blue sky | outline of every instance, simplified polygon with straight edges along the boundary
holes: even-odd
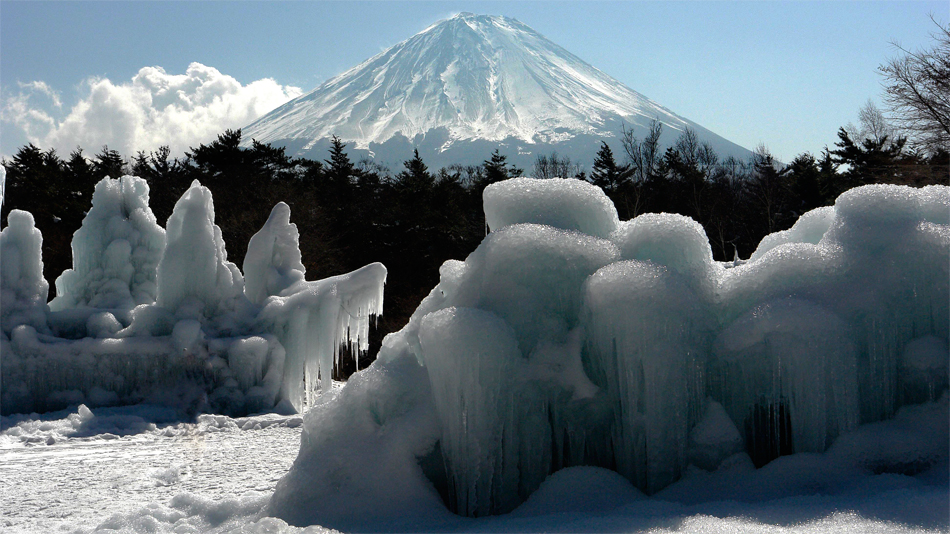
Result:
[[[459,11],[513,16],[594,66],[668,108],[750,149],[763,144],[785,162],[805,150],[816,154],[835,141],[838,127],[856,121],[858,110],[869,98],[880,104],[881,80],[875,69],[896,52],[891,41],[909,48],[928,46],[933,25],[927,14],[946,24],[949,9],[946,1],[830,2],[422,2],[5,2],[0,3],[0,93],[3,113],[0,125],[0,155],[8,156],[28,141],[67,152],[79,144],[89,153],[106,144],[125,153],[169,144],[178,151],[212,139],[226,127],[241,127],[273,107]],[[167,91],[158,99],[156,86]]]

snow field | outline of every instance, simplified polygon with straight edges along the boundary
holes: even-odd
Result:
[[[948,401],[946,396],[937,402],[905,407],[891,420],[864,425],[840,438],[828,452],[787,455],[756,471],[744,453],[736,454],[712,471],[690,466],[682,479],[649,498],[618,473],[595,467],[570,467],[551,474],[527,500],[509,514],[473,519],[442,513],[411,523],[373,523],[382,531],[409,530],[417,532],[695,532],[860,533],[869,532],[924,533],[948,531],[947,484]],[[13,534],[43,532],[167,532],[322,533],[332,531],[322,526],[296,527],[266,514],[267,500],[279,478],[290,468],[300,442],[301,416],[267,415],[233,419],[225,416],[201,416],[197,423],[175,423],[181,415],[167,407],[142,405],[131,407],[14,416],[0,418],[0,494],[3,504],[2,530]],[[725,414],[712,403],[710,410],[694,431],[700,443],[715,439],[715,423]],[[882,467],[899,465],[902,460],[904,473],[881,471]],[[425,501],[413,505],[425,508],[433,504]]]
[[[222,416],[199,415],[197,423],[181,423],[182,415],[167,407],[145,405],[91,410],[82,405],[71,413],[64,412],[3,417],[0,433],[0,499],[3,508],[0,531],[12,533],[112,531],[137,532],[201,532],[224,524],[229,518],[258,513],[281,475],[288,469],[298,445],[301,417],[272,415],[233,419]]]

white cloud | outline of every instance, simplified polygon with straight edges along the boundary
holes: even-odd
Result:
[[[79,101],[60,118],[55,118],[50,108],[62,108],[59,95],[43,82],[20,84],[20,93],[5,100],[3,108],[3,120],[15,124],[31,142],[42,148],[54,148],[66,154],[79,146],[94,153],[105,144],[129,157],[141,150],[150,151],[167,144],[174,155],[182,155],[189,147],[209,142],[226,129],[235,129],[245,126],[276,107],[302,94],[301,88],[291,86],[282,86],[272,79],[261,79],[245,85],[213,68],[197,63],[191,63],[184,74],[168,74],[160,67],[143,67],[130,81],[118,84],[103,78],[90,78],[83,83]]]

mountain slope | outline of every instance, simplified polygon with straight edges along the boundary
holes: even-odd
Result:
[[[533,159],[533,155],[554,150],[566,155],[577,152],[591,159],[601,138],[617,138],[622,126],[643,128],[655,117],[664,123],[671,138],[688,125],[699,133],[699,139],[709,141],[720,153],[745,157],[749,152],[678,116],[588,64],[520,22],[510,18],[463,13],[433,25],[422,32],[324,83],[317,89],[278,108],[244,129],[245,138],[289,147],[289,152],[302,155],[317,151],[322,159],[329,136],[336,135],[357,149],[379,157],[392,152],[397,161],[408,158],[414,146],[431,164],[478,163],[499,145],[515,160]]]

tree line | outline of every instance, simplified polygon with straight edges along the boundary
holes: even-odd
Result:
[[[749,161],[721,158],[687,128],[672,146],[662,150],[658,142],[663,126],[655,121],[641,139],[626,129],[621,138],[624,155],[620,163],[607,143],[602,143],[589,174],[554,154],[541,156],[530,173],[514,167],[496,150],[480,166],[451,166],[432,172],[416,151],[397,173],[368,160],[352,162],[342,141],[334,137],[326,160],[318,161],[289,157],[283,149],[254,141],[249,147],[241,146],[241,130],[227,130],[212,142],[190,149],[183,158],[172,158],[167,147],[128,159],[106,147],[88,159],[80,148],[64,160],[53,150],[44,151],[29,143],[4,164],[8,181],[2,219],[13,208],[31,211],[44,237],[44,275],[51,282],[72,264],[70,241],[89,208],[94,185],[105,176],[138,175],[150,184],[150,206],[163,226],[180,196],[196,178],[214,194],[216,222],[221,228],[231,261],[241,264],[249,238],[262,226],[277,201],[287,202],[302,236],[300,246],[309,279],[319,279],[349,271],[374,261],[382,261],[390,271],[386,293],[386,309],[375,338],[402,326],[423,297],[438,281],[438,268],[446,259],[464,259],[486,235],[481,193],[488,184],[523,175],[562,176],[566,169],[602,188],[614,202],[623,221],[647,212],[670,212],[691,216],[705,227],[717,261],[749,256],[765,234],[789,228],[803,212],[831,203],[843,190],[870,183],[947,184],[950,157],[945,149],[926,155],[906,149],[906,139],[868,128],[874,123],[865,120],[861,130],[841,128],[835,147],[816,157],[807,153],[782,166],[761,146]]]
[[[386,312],[374,330],[369,359],[374,355],[382,336],[403,326],[420,301],[439,280],[438,268],[446,259],[464,259],[486,235],[481,193],[489,184],[523,175],[545,178],[574,176],[600,186],[615,204],[622,221],[650,211],[687,214],[704,226],[716,260],[725,261],[749,256],[765,234],[789,228],[803,212],[832,203],[842,191],[865,184],[892,183],[916,186],[950,183],[950,96],[950,33],[938,24],[937,48],[918,52],[882,66],[888,103],[898,116],[887,118],[869,102],[859,113],[859,124],[840,128],[834,146],[817,155],[803,153],[788,163],[780,163],[761,145],[748,161],[721,157],[687,128],[669,148],[658,143],[664,126],[655,120],[641,135],[625,128],[620,134],[622,153],[618,157],[604,141],[589,172],[556,153],[540,155],[528,172],[508,164],[506,156],[495,150],[479,165],[452,165],[433,172],[415,151],[396,172],[368,159],[353,162],[340,138],[333,138],[327,157],[320,161],[290,157],[283,149],[254,141],[243,147],[240,129],[224,131],[216,140],[188,150],[183,157],[172,157],[168,146],[127,158],[106,146],[89,158],[80,148],[63,158],[56,152],[28,144],[3,163],[8,175],[0,222],[4,227],[10,208],[31,211],[43,236],[44,276],[52,283],[72,262],[70,242],[89,208],[94,185],[105,176],[138,175],[150,184],[150,206],[163,227],[177,200],[196,178],[214,193],[216,223],[221,227],[231,261],[242,263],[249,238],[264,224],[274,203],[286,201],[301,235],[301,251],[309,280],[344,273],[376,260],[387,265]]]

